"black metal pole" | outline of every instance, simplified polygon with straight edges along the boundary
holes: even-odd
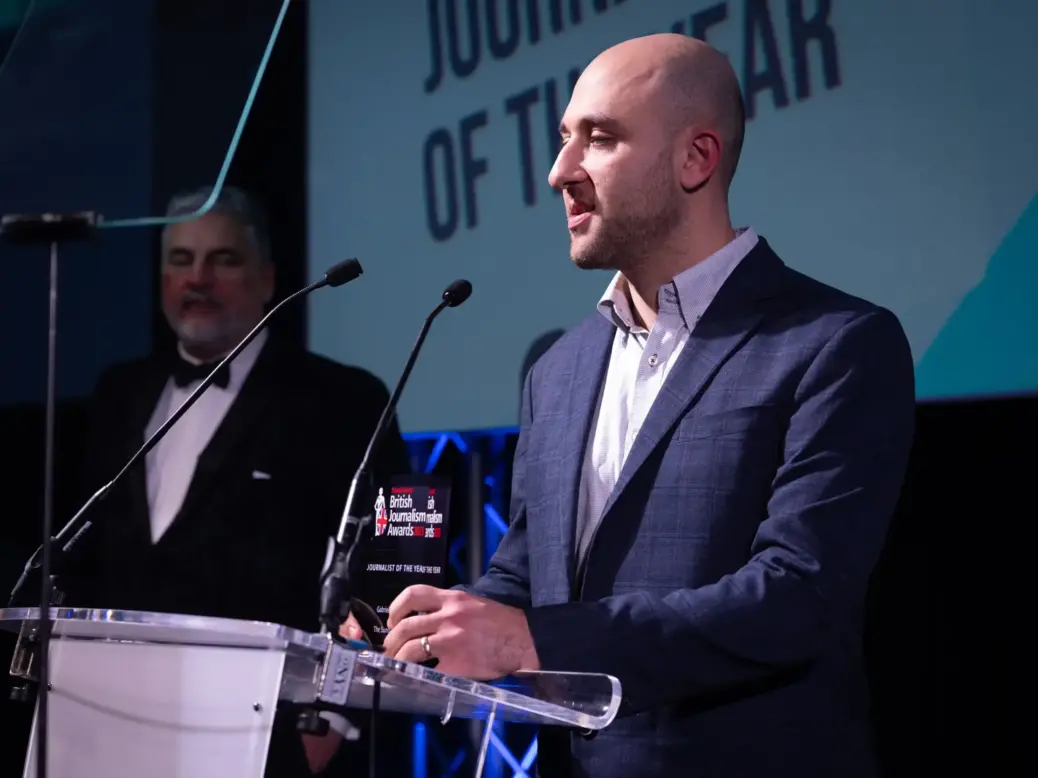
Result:
[[[91,235],[100,218],[94,212],[72,214],[34,214],[5,216],[0,223],[0,235],[12,243],[26,245],[49,245],[49,271],[46,392],[45,399],[44,484],[42,530],[41,584],[39,606],[38,649],[38,685],[36,741],[36,778],[47,778],[48,744],[49,649],[52,627],[50,612],[53,596],[51,569],[52,533],[54,510],[54,482],[56,426],[57,341],[59,286],[59,245],[63,242],[84,239]]]
[[[50,267],[47,353],[47,380],[45,408],[44,500],[43,504],[42,535],[44,544],[41,565],[41,585],[39,638],[40,644],[39,665],[40,683],[38,701],[38,729],[36,772],[37,778],[47,778],[47,749],[49,678],[49,646],[51,630],[50,608],[51,600],[51,542],[54,508],[54,475],[56,415],[56,369],[58,293],[58,242],[50,243]]]

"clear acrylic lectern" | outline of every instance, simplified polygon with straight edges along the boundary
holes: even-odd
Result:
[[[326,637],[268,623],[142,612],[54,608],[51,613],[48,773],[56,778],[198,778],[234,776],[262,778],[275,709],[281,703],[333,709],[371,709],[375,682],[379,683],[379,709],[439,717],[444,724],[451,718],[509,721],[596,731],[611,723],[620,705],[620,684],[614,677],[594,674],[529,673],[486,684],[449,676],[417,664],[396,661],[374,651],[352,649]],[[10,674],[33,680],[39,610],[34,608],[0,609],[0,626],[19,634]],[[35,718],[23,776],[34,776],[37,722]]]

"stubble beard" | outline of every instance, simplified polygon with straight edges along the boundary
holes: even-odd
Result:
[[[623,272],[644,262],[653,250],[664,244],[681,222],[680,203],[675,196],[670,180],[669,159],[664,155],[646,174],[644,186],[638,191],[626,194],[612,210],[618,211],[614,215],[597,214],[592,219],[597,222],[595,234],[575,237],[571,246],[571,259],[578,268],[586,270],[606,270]]]
[[[241,329],[241,323],[228,315],[206,319],[176,316],[167,312],[166,318],[169,325],[182,345],[191,353],[219,353],[227,350],[238,340],[236,336]]]

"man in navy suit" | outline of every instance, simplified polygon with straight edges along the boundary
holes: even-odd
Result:
[[[743,141],[744,118],[738,82],[725,56],[701,42],[673,34],[631,40],[603,52],[582,74],[561,123],[562,146],[550,178],[567,205],[572,260],[580,267],[614,272],[599,307],[540,358],[525,382],[521,431],[515,458],[511,525],[485,576],[466,590],[409,589],[393,604],[385,650],[395,657],[419,662],[435,656],[442,672],[486,679],[526,670],[610,673],[622,682],[623,702],[615,723],[592,739],[561,731],[541,732],[539,768],[542,776],[862,776],[875,776],[862,652],[863,610],[870,573],[881,550],[907,465],[914,427],[913,364],[907,340],[894,314],[790,270],[753,229],[733,229],[726,200]]]

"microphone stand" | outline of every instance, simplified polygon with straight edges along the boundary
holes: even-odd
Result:
[[[351,576],[353,558],[363,536],[363,530],[370,523],[372,510],[367,508],[370,502],[372,475],[370,461],[396,412],[397,405],[432,323],[445,308],[459,306],[471,296],[472,286],[468,281],[459,279],[450,284],[443,293],[441,301],[426,319],[391,396],[380,417],[351,483],[337,535],[334,539],[333,557],[322,575],[320,610],[320,634],[329,636],[329,640],[339,640],[338,630],[349,616],[353,599]],[[376,679],[373,690],[369,739],[369,778],[376,775],[376,723],[380,702],[381,683]],[[318,713],[311,709],[300,713],[298,728],[303,731],[319,733],[325,729],[318,720]]]
[[[262,331],[269,321],[283,306],[296,299],[324,286],[339,286],[357,278],[363,273],[360,264],[356,259],[348,259],[330,268],[321,279],[289,295],[272,308],[260,321],[217,365],[200,383],[196,388],[131,458],[113,479],[101,487],[89,499],[52,539],[48,533],[44,543],[28,561],[10,596],[12,604],[31,572],[41,566],[40,558],[48,554],[47,547],[51,541],[61,543],[61,555],[66,556],[91,525],[90,520],[83,518],[94,503],[105,497],[116,483],[158,444],[171,427],[180,419],[215,380],[220,371],[234,359]]]
[[[44,490],[40,560],[41,578],[39,624],[36,639],[40,647],[38,674],[39,679],[36,772],[37,778],[46,778],[47,768],[49,665],[49,644],[52,627],[49,610],[52,604],[60,604],[61,596],[58,591],[57,602],[53,602],[56,590],[51,579],[51,533],[54,509],[54,476],[56,409],[57,333],[59,244],[85,240],[93,235],[101,217],[93,211],[67,214],[18,214],[4,216],[0,223],[0,235],[15,245],[32,245],[49,244],[49,290],[45,411]],[[17,697],[26,691],[14,688],[11,695]]]
[[[337,535],[334,541],[334,555],[322,578],[320,629],[321,634],[337,635],[339,627],[345,622],[350,613],[352,590],[350,579],[352,559],[362,537],[362,529],[372,520],[371,511],[365,507],[362,514],[359,509],[369,503],[372,473],[370,467],[371,458],[380,443],[395,413],[399,399],[432,323],[445,308],[461,305],[471,295],[472,287],[468,281],[459,280],[454,282],[444,291],[441,301],[426,319],[393,392],[379,419],[360,464],[352,480]]]

